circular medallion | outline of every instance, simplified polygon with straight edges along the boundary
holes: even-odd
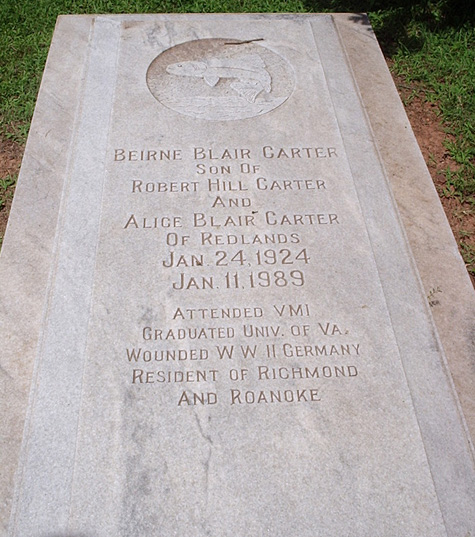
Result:
[[[289,64],[278,54],[255,42],[242,42],[231,39],[214,38],[186,42],[168,49],[155,58],[149,66],[146,77],[148,87],[154,97],[163,105],[181,114],[201,119],[218,121],[237,120],[262,115],[275,109],[288,99],[294,88],[294,77]]]

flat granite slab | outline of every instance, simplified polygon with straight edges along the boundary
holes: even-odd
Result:
[[[58,20],[29,137],[0,264],[0,331],[2,395],[1,535],[24,537],[280,536],[285,537],[469,537],[475,535],[475,481],[473,449],[468,430],[473,427],[473,293],[373,33],[362,15],[214,15],[63,16]],[[427,301],[432,289],[440,289],[441,299]],[[447,327],[450,318],[457,320],[458,333]]]

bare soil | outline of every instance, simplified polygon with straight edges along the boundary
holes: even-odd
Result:
[[[472,248],[475,253],[475,206],[467,201],[463,202],[451,192],[446,182],[445,171],[449,168],[453,171],[457,170],[457,164],[451,157],[444,144],[445,140],[450,139],[449,135],[445,133],[437,112],[437,105],[424,100],[418,90],[417,86],[409,86],[404,78],[393,75],[394,80],[405,106],[408,117],[442,203],[446,215],[460,250]],[[472,281],[475,287],[475,263],[467,265]]]
[[[422,97],[417,95],[417,88],[408,86],[405,79],[393,76],[402,99],[406,106],[406,111],[439,195],[444,209],[460,249],[471,247],[475,249],[475,207],[466,202],[462,202],[448,191],[445,178],[445,170],[449,167],[454,171],[458,165],[453,161],[444,145],[444,141],[448,136],[444,131],[437,113],[437,108],[435,104],[426,102]],[[0,137],[0,180],[18,173],[24,147],[16,142]],[[7,198],[6,204],[0,208],[0,238],[4,235],[11,204],[11,198],[13,194],[13,186],[7,190],[6,196],[0,185],[0,198]],[[475,277],[471,273],[472,281],[475,286]],[[471,265],[472,272],[475,267]]]
[[[4,138],[0,136],[0,181],[10,176],[13,176],[17,174],[19,170],[24,148],[23,146],[15,142]],[[10,187],[5,191],[0,182],[0,200],[6,199],[5,205],[0,204],[0,239],[4,235],[14,191],[14,187]]]

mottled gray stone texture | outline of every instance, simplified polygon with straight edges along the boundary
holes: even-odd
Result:
[[[475,536],[475,480],[472,435],[475,430],[473,340],[474,294],[378,44],[365,17],[360,15],[207,15],[60,16],[44,75],[0,262],[1,434],[1,536],[16,537],[464,537]],[[438,303],[426,297],[439,288]]]

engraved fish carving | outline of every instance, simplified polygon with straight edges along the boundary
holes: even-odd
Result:
[[[210,87],[215,87],[221,78],[237,79],[231,83],[231,88],[235,90],[239,96],[243,98],[250,103],[254,103],[258,95],[263,91],[270,93],[271,89],[271,77],[267,70],[264,62],[260,56],[256,54],[251,54],[236,58],[210,58],[194,61],[186,61],[175,63],[168,65],[166,69],[167,73],[179,76],[183,76],[203,78]]]

